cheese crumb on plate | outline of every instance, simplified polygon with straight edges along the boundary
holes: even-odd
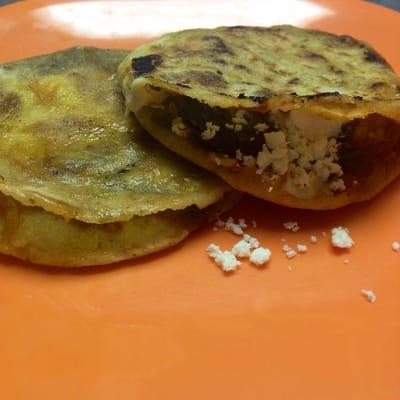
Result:
[[[332,246],[339,248],[352,248],[355,243],[351,237],[350,237],[348,229],[338,226],[340,227],[336,227],[331,230],[331,242]]]

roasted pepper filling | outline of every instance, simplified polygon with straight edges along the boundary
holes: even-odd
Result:
[[[377,114],[372,114],[363,119],[356,119],[349,121],[335,121],[301,110],[264,112],[234,108],[213,108],[196,100],[182,96],[169,96],[153,110],[163,124],[169,124],[175,134],[182,136],[215,154],[215,162],[219,165],[229,168],[251,167],[266,181],[268,190],[272,191],[277,186],[283,186],[286,191],[299,198],[311,198],[320,193],[339,193],[347,190],[353,183],[363,179],[377,162],[389,163],[396,160],[400,154],[400,124],[395,121]]]

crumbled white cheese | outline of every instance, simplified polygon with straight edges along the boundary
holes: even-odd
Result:
[[[242,124],[244,125],[248,123],[246,119],[245,118],[246,110],[240,109],[239,109],[232,118],[232,122],[235,124]]]
[[[259,247],[254,250],[253,251],[250,256],[250,261],[254,264],[258,266],[264,265],[264,264],[270,260],[272,252],[269,249],[261,247]]]
[[[268,125],[265,123],[258,123],[254,125],[254,127],[257,133],[262,133],[266,131],[268,129]]]
[[[287,243],[285,243],[282,248],[283,251],[286,252],[292,249],[290,247]]]
[[[286,254],[287,258],[291,259],[295,257],[297,254],[297,252],[295,250],[291,249],[290,250],[286,252]]]
[[[288,222],[284,222],[283,225],[284,228],[293,232],[296,232],[300,230],[300,226],[299,226],[298,222],[294,221],[286,221]]]
[[[238,257],[250,257],[251,244],[247,241],[242,239],[233,246],[231,251],[232,253],[233,254]]]
[[[227,272],[236,270],[241,264],[237,259],[234,254],[229,251],[221,251],[219,247],[214,244],[210,244],[207,249],[207,252],[210,257],[214,259],[215,263],[221,267],[223,271]]]
[[[311,235],[310,238],[310,242],[314,244],[317,243],[317,236],[315,235]]]
[[[234,125],[232,124],[227,123],[226,122],[225,127],[232,130],[234,129]]]
[[[323,231],[322,234],[323,237],[326,237],[327,235],[325,231]]]
[[[184,137],[188,136],[187,135],[187,127],[183,121],[181,117],[177,117],[172,120],[172,128],[171,126],[172,132],[173,132],[179,136]]]
[[[283,252],[285,252],[286,256],[290,259],[296,256],[297,254],[297,252],[293,249],[286,243],[285,243],[282,248]]]
[[[307,245],[303,244],[297,244],[297,252],[301,253],[305,253],[309,250],[308,249]]]
[[[243,229],[247,228],[247,225],[244,219],[239,219],[238,223],[237,224],[235,223],[233,218],[229,217],[226,222],[219,219],[214,224],[218,227],[223,227],[225,230],[230,231],[237,235],[243,235],[244,233]]]
[[[252,227],[255,228],[257,227],[256,221],[254,220],[252,220]]]
[[[351,248],[355,243],[351,237],[350,237],[348,229],[341,227],[336,227],[331,230],[331,242],[334,247],[343,248]]]
[[[273,188],[271,185],[268,189],[268,191],[270,194],[273,190]]]
[[[210,140],[215,137],[216,133],[220,130],[220,127],[219,126],[214,124],[210,121],[206,122],[206,128],[201,134],[201,138],[204,140]]]
[[[376,303],[377,298],[374,292],[370,289],[363,289],[362,288],[361,293],[369,302],[373,304]]]
[[[243,159],[243,155],[240,149],[237,149],[235,153],[235,156],[237,160],[242,161]]]
[[[242,162],[244,166],[249,167],[254,167],[256,164],[256,159],[252,156],[245,155],[243,156],[243,160]]]
[[[250,244],[251,248],[258,248],[260,244],[258,240],[255,238],[247,234],[244,234],[243,236],[243,240],[244,240]]]
[[[349,264],[350,260],[349,262],[349,259],[345,259],[343,260],[344,264]]]
[[[288,271],[291,272],[292,272],[292,267],[290,266],[288,266]]]
[[[334,181],[329,185],[329,188],[333,191],[341,191],[341,192],[346,190],[346,187],[344,182],[343,179],[338,179]]]
[[[392,244],[392,249],[397,252],[400,252],[400,243],[396,241],[395,240]]]

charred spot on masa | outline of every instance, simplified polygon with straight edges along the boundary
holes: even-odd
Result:
[[[386,86],[386,83],[381,81],[377,81],[379,82],[373,82],[370,87],[373,89],[378,89]]]
[[[304,53],[304,58],[308,59],[309,60],[313,60],[318,61],[316,60],[323,61],[327,61],[326,57],[323,56],[323,55],[313,52],[308,51]]]
[[[138,77],[145,74],[152,72],[157,66],[161,64],[162,60],[162,59],[161,55],[155,54],[150,54],[152,55],[142,56],[144,57],[133,58],[131,61],[132,69],[133,67],[135,77]]]
[[[342,75],[344,72],[344,71],[332,65],[330,65],[329,68],[332,72],[338,75]]]
[[[348,35],[339,35],[341,36],[337,36],[337,40],[341,43],[352,47],[360,47],[361,43],[352,37]]]
[[[21,105],[21,100],[18,94],[12,92],[8,93],[0,92],[0,113],[5,113],[9,114],[19,109]]]
[[[246,66],[242,64],[234,64],[234,66],[233,64],[234,68],[240,70],[250,72],[249,68]]]
[[[223,39],[217,36],[209,35],[203,37],[204,42],[205,41],[209,41],[213,42],[212,45],[211,51],[219,54],[223,54],[234,55],[234,53],[232,49],[225,43]]]
[[[237,97],[239,99],[248,99],[258,104],[261,104],[268,100],[271,96],[272,98],[272,94],[258,95],[245,95],[244,93],[240,93]]]
[[[191,88],[191,86],[187,84],[179,82],[176,82],[175,85],[183,88]]]
[[[295,77],[297,78],[293,78],[288,81],[288,84],[292,85],[299,84],[300,81],[299,78]]]
[[[215,58],[214,63],[218,65],[224,66],[226,65],[226,61],[222,59],[216,59]]]
[[[333,97],[340,96],[340,93],[336,91],[332,92],[327,92],[317,93],[312,95],[304,96],[307,97],[309,99],[321,98],[326,97]]]
[[[187,74],[191,77],[190,78],[199,84],[208,87],[225,87],[227,84],[226,80],[221,76],[214,72],[210,71],[192,71]]]
[[[364,52],[364,59],[369,62],[379,63],[385,65],[387,65],[386,59],[385,61],[382,56],[374,50],[372,49],[366,49]]]

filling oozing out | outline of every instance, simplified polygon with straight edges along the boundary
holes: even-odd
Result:
[[[338,194],[349,189],[348,185],[357,184],[357,180],[367,175],[371,167],[383,157],[387,160],[395,160],[400,153],[400,125],[392,120],[377,114],[372,114],[363,119],[342,122],[328,119],[302,110],[264,112],[234,108],[228,109],[212,107],[190,98],[182,96],[168,96],[157,111],[169,122],[173,133],[195,142],[215,154],[215,163],[228,168],[250,167],[265,180],[267,190],[272,191],[278,186],[282,187],[289,193],[300,198],[310,198],[322,193]]]

